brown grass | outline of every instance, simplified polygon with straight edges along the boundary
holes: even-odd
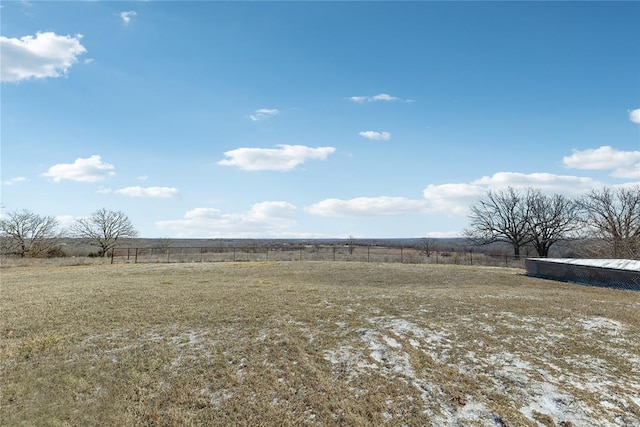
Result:
[[[640,425],[640,294],[527,278],[521,270],[457,266],[318,262],[257,263],[141,264],[3,268],[0,306],[2,317],[0,355],[1,396],[0,421],[3,425],[548,425]]]

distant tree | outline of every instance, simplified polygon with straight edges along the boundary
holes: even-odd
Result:
[[[479,202],[470,208],[471,212],[469,216],[471,220],[470,228],[464,231],[463,235],[469,239],[475,244],[481,245],[499,242],[505,242],[513,248],[514,256],[519,257],[521,248],[531,242],[531,236],[528,232],[531,212],[525,195],[509,186],[506,190],[488,191],[485,197],[481,198]]]
[[[167,237],[163,237],[158,239],[154,247],[166,253],[169,249],[171,246],[172,242],[171,238]]]
[[[528,207],[527,233],[529,236],[530,243],[536,251],[540,257],[547,257],[551,246],[561,240],[568,238],[570,234],[581,228],[578,204],[574,201],[564,196],[557,194],[549,196],[543,194],[540,190],[529,190],[526,194],[526,203]]]
[[[640,184],[630,188],[620,188],[616,190],[605,188],[593,190],[581,198],[578,202],[579,207],[582,211],[584,224],[590,235],[599,239],[606,244],[608,255],[617,258],[627,258],[636,259],[640,258]]]
[[[58,220],[52,216],[42,216],[27,210],[8,212],[0,221],[0,234],[2,237],[3,248],[2,249],[4,253],[19,255],[21,257],[29,256],[36,257],[46,255],[59,249],[59,234],[58,230],[59,224]]]
[[[430,238],[423,238],[418,244],[418,249],[420,250],[420,254],[427,257],[430,257],[433,251],[435,251],[435,243],[434,239]]]
[[[114,211],[101,208],[87,218],[83,218],[76,220],[75,224],[71,226],[71,231],[74,236],[88,239],[92,245],[99,247],[99,256],[105,256],[109,250],[113,249],[121,238],[132,238],[138,235],[127,215],[120,211]]]

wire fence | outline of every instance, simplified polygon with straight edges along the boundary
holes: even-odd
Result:
[[[114,249],[111,254],[111,263],[168,263],[213,262],[306,261],[344,261],[388,263],[445,264],[497,266],[524,269],[524,258],[503,254],[487,254],[470,251],[425,251],[417,248],[403,247],[390,247],[370,245],[306,245],[302,246],[272,247],[268,246],[220,247],[185,247],[145,248],[131,247]]]

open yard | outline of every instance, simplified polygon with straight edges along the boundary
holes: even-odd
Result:
[[[640,293],[583,286],[524,277],[523,270],[475,266],[317,262],[245,262],[241,263],[137,264],[14,267],[1,269],[0,424],[5,425],[79,426],[134,425],[387,425],[466,426],[640,426]]]

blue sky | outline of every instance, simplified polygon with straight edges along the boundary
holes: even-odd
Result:
[[[24,209],[58,217],[64,226],[103,207],[125,212],[143,237],[237,237],[278,238],[454,236],[468,225],[468,207],[489,191],[511,186],[576,196],[602,186],[625,186],[640,182],[640,2],[625,2],[63,2],[1,2],[1,192],[4,212]]]

